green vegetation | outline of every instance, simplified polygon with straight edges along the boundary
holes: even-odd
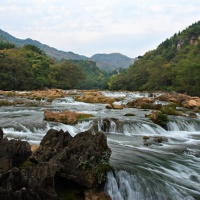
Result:
[[[137,90],[141,91],[146,90],[151,91],[160,90],[171,91],[175,91],[183,93],[187,93],[190,95],[196,95],[200,96],[200,53],[200,20],[186,29],[180,33],[180,32],[169,39],[167,39],[157,47],[157,49],[148,52],[143,56],[139,56],[137,60],[134,64],[130,66],[127,70],[117,75],[112,76],[109,82],[109,89],[114,90],[130,90],[132,91]]]
[[[36,164],[29,161],[29,159],[25,161],[20,167],[22,169],[29,167],[33,167],[37,165]]]
[[[0,44],[0,90],[28,90],[50,88],[73,89],[71,88],[88,89],[103,89],[107,88],[108,76],[106,73],[99,70],[95,62],[89,61],[68,61],[64,60],[57,62],[53,59],[46,56],[46,54],[37,47],[32,45],[25,45],[22,47],[16,47],[12,44],[7,42],[2,41]]]
[[[92,61],[74,60],[70,62],[72,62],[80,67],[83,72],[85,75],[85,80],[80,83],[78,87],[78,89],[108,89],[108,84],[109,76],[106,72],[102,71],[97,67],[95,62],[93,61]]]
[[[89,169],[93,169],[95,173],[99,184],[100,184],[106,180],[106,172],[107,172],[113,169],[112,168],[109,163],[108,161],[110,156],[110,152],[103,152],[101,156],[97,158],[98,157],[93,156],[88,159],[90,160],[81,161],[77,167],[82,169],[85,170]]]
[[[176,105],[174,104],[169,104],[171,105],[166,105],[162,106],[161,111],[163,114],[172,115],[181,115],[181,112],[177,111],[176,109]]]

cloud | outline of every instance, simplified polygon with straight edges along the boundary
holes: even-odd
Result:
[[[97,0],[78,0],[74,1],[70,0],[63,1],[59,0],[28,0],[24,1],[20,0],[2,0],[0,9],[2,29],[20,38],[33,38],[56,48],[86,55],[91,55],[100,52],[121,52],[132,57],[142,54],[155,47],[161,42],[175,33],[200,19],[200,2],[195,0],[168,0],[164,1],[156,0],[142,0],[138,1],[134,0],[111,0],[107,1]]]

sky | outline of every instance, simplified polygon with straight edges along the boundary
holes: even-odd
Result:
[[[132,58],[142,55],[146,52],[155,49],[159,44],[172,36],[176,33],[183,30],[192,24],[200,20],[200,0],[0,0],[0,14],[1,20],[0,25],[0,29],[7,32],[15,37],[22,39],[30,38],[60,50],[72,52],[90,57],[97,53],[121,53]]]

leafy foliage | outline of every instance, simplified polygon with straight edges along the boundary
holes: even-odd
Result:
[[[95,62],[93,61],[75,60],[74,60],[70,62],[72,62],[77,65],[78,65],[85,75],[85,80],[80,83],[78,87],[80,89],[107,89],[108,87],[108,82],[109,76],[106,72],[102,71],[97,67]]]
[[[180,32],[169,39],[167,39],[158,46],[157,49],[148,52],[143,56],[139,56],[137,60],[134,64],[129,67],[126,71],[121,73],[117,75],[112,76],[109,82],[109,89],[114,90],[157,90],[162,90],[182,92],[187,93],[191,95],[196,95],[200,96],[200,40],[200,20],[186,29],[180,33]]]
[[[22,47],[18,48],[7,42],[2,42],[0,45],[0,89],[5,90],[28,90],[48,88],[53,88],[69,89],[73,88],[86,89],[105,89],[109,86],[107,84],[109,77],[107,73],[100,70],[93,61],[75,60],[68,61],[64,60],[57,62],[51,58],[47,57],[46,54],[37,47],[32,45],[25,45]]]
[[[82,72],[77,65],[73,64],[69,62],[63,62],[58,64],[53,60],[45,55],[39,48],[32,45],[26,45],[21,48],[7,48],[5,47],[0,50],[0,89],[5,90],[25,90],[40,89],[48,87],[48,88],[53,87],[59,87],[65,89],[73,88],[82,80],[84,80],[84,76]]]

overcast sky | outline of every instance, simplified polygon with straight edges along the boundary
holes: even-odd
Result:
[[[95,53],[109,53],[118,52],[133,58],[143,54],[148,51],[156,48],[161,42],[194,23],[200,20],[200,0],[0,0],[0,5],[1,29],[20,39],[32,38],[60,50],[69,51],[91,57]]]

